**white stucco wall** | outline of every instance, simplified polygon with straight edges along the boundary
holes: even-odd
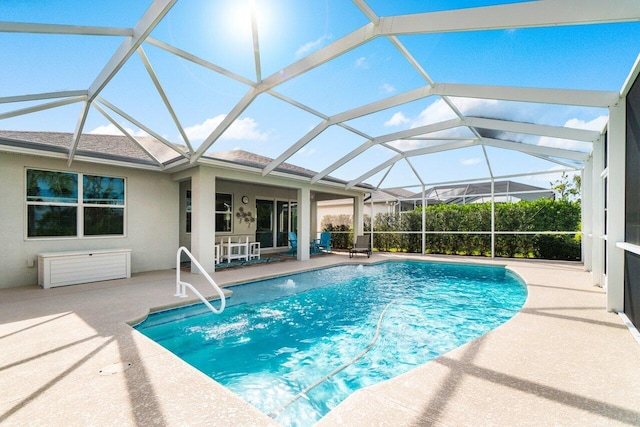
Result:
[[[179,195],[179,184],[164,174],[128,168],[75,162],[67,169],[65,160],[52,159],[16,154],[0,153],[0,243],[0,288],[37,284],[37,253],[44,252],[123,248],[131,249],[131,269],[133,273],[152,270],[175,268],[175,255],[178,247]],[[26,239],[25,171],[26,167],[124,177],[126,181],[126,237],[111,237]]]

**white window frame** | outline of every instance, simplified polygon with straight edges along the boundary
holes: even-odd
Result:
[[[215,194],[215,204],[214,219],[215,235],[233,235],[234,233],[235,222],[234,219],[234,194],[230,192],[218,192],[218,190]],[[217,211],[218,195],[223,195],[227,195],[231,197],[230,214],[231,215],[230,224],[231,224],[230,231],[217,231],[217,214],[227,214],[227,211]]]
[[[24,239],[29,241],[42,240],[66,240],[89,239],[104,239],[127,238],[127,178],[125,177],[105,174],[70,171],[63,171],[52,169],[37,167],[24,167],[23,183],[24,219]],[[42,202],[28,201],[27,176],[28,170],[73,174],[77,176],[77,201],[74,203],[50,202]],[[75,207],[76,211],[76,236],[41,236],[29,237],[28,206],[52,206]],[[84,203],[84,175],[122,179],[124,186],[124,200],[122,205],[110,205],[90,203]],[[116,207],[123,210],[123,233],[110,235],[84,235],[84,207],[97,207],[101,208]]]

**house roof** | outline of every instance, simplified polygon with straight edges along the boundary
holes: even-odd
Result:
[[[180,151],[187,148],[176,144],[174,150],[152,137],[135,137],[139,141],[143,141],[147,152],[141,148],[129,137],[122,135],[82,134],[76,153],[85,157],[130,163],[134,165],[151,165],[155,164],[154,158],[160,161],[164,164],[168,164],[181,158]],[[37,132],[0,130],[0,146],[31,149],[45,153],[66,153],[73,140],[73,134],[58,132]],[[232,150],[232,151],[209,153],[206,158],[246,167],[254,168],[259,170],[270,163],[273,159],[243,150]],[[287,163],[283,163],[275,170],[282,173],[309,178],[315,176],[318,172]],[[342,184],[347,182],[327,176],[324,181]],[[371,188],[364,185],[359,188]]]
[[[70,164],[79,155],[121,160],[166,170],[214,156],[258,168],[264,176],[277,171],[309,177],[311,184],[323,180],[343,183],[346,189],[372,182],[384,189],[391,178],[401,179],[402,185],[425,185],[444,181],[433,175],[446,152],[472,153],[484,166],[467,179],[510,179],[514,172],[495,173],[501,166],[514,164],[544,174],[556,167],[575,172],[582,169],[594,145],[601,142],[604,121],[588,131],[579,120],[550,124],[546,119],[557,113],[556,107],[605,110],[618,104],[624,78],[604,71],[596,78],[578,78],[571,63],[562,63],[585,27],[600,26],[607,40],[626,50],[625,62],[632,64],[638,50],[613,36],[640,29],[640,4],[635,0],[479,1],[480,7],[468,7],[469,3],[447,2],[445,6],[423,2],[345,1],[349,13],[338,20],[312,13],[315,2],[299,2],[278,28],[282,40],[296,39],[306,48],[292,53],[281,63],[268,62],[279,46],[254,24],[243,38],[209,25],[198,25],[207,12],[200,5],[182,0],[150,0],[130,3],[130,8],[104,2],[111,20],[79,2],[86,12],[63,18],[45,16],[37,7],[25,8],[15,21],[0,21],[0,37],[17,57],[5,60],[11,75],[0,90],[0,120],[15,120],[49,112],[74,133],[42,140],[40,131],[28,137],[34,149],[45,149],[66,156]],[[262,157],[211,153],[218,146],[234,139],[230,132],[234,125],[252,126],[245,115],[271,108],[275,110],[264,134],[280,127],[294,128],[293,138],[274,138],[259,146]],[[535,82],[522,80],[515,67],[508,81],[479,82],[472,70],[490,66],[512,69],[498,57],[509,50],[529,55],[515,40],[534,39],[542,28],[549,40],[563,39],[536,52]],[[500,34],[493,43],[460,53],[460,63],[443,71],[436,58],[426,54],[437,47],[436,40],[480,34]],[[119,139],[87,134],[86,123],[97,118],[114,126],[131,126],[135,135],[142,133],[153,136],[137,138],[140,146]],[[69,57],[58,69],[30,66],[44,61],[39,46],[58,47]],[[308,12],[308,24],[324,27],[324,35],[315,42],[298,38],[302,12]],[[208,117],[215,124],[196,144],[188,140],[188,124],[201,123]],[[361,84],[356,71],[365,69],[378,78],[378,88]],[[535,120],[510,113],[525,103],[536,113]],[[197,102],[202,107],[190,117],[181,116],[181,107]],[[496,162],[497,153],[509,152],[518,161]],[[596,66],[620,62],[584,55]],[[427,121],[409,123],[403,114],[409,110]],[[84,51],[75,52],[61,42],[76,39]],[[23,87],[25,74],[33,84],[23,93],[14,93],[14,87]],[[218,53],[231,45],[246,47],[226,56]],[[7,132],[3,137],[5,148],[19,143]],[[436,102],[447,111],[442,114],[427,114]],[[345,84],[361,90],[356,97],[344,93]],[[301,155],[306,150],[332,154],[326,157]],[[402,71],[389,74],[390,63],[403,65]],[[146,84],[133,86],[129,78],[134,75]],[[463,171],[448,159],[447,170]],[[211,0],[206,7],[223,6],[224,2]],[[37,119],[26,121],[30,130],[37,127]],[[176,90],[176,81],[185,82],[185,90]],[[241,72],[230,66],[251,64]],[[195,42],[207,41],[204,49]],[[554,86],[561,76],[564,85]],[[173,144],[164,129],[170,129]],[[256,9],[250,17],[256,23]]]
[[[84,156],[106,159],[116,160],[134,163],[151,165],[155,163],[152,156],[147,153],[133,142],[128,136],[120,135],[82,134],[77,147],[77,153]],[[27,148],[48,152],[67,153],[72,144],[73,140],[73,133],[55,132],[45,132],[0,130],[0,145]],[[151,137],[138,137],[139,140],[144,141],[146,149],[162,163],[166,163],[181,157],[178,153]]]

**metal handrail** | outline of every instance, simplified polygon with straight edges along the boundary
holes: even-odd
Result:
[[[180,247],[177,252],[176,261],[176,292],[175,296],[183,298],[187,298],[186,289],[188,286],[211,311],[217,314],[222,313],[225,308],[226,304],[225,294],[189,251],[189,250],[184,247]],[[189,283],[181,281],[181,276],[180,261],[182,251],[189,257],[191,261],[199,270],[212,286],[218,294],[221,302],[220,309],[215,309],[209,302],[194,286]]]

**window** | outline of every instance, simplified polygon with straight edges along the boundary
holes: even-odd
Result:
[[[232,194],[216,193],[216,201],[215,216],[216,232],[232,232]]]
[[[66,172],[47,171],[27,169],[27,200],[27,237],[68,237],[124,235],[125,183],[123,178],[79,174]]]
[[[77,236],[78,179],[76,174],[70,173],[33,170],[27,170],[27,220],[28,224],[27,237]]]
[[[88,175],[83,175],[84,236],[112,235],[124,235],[124,200],[125,194],[123,178],[119,178]]]

